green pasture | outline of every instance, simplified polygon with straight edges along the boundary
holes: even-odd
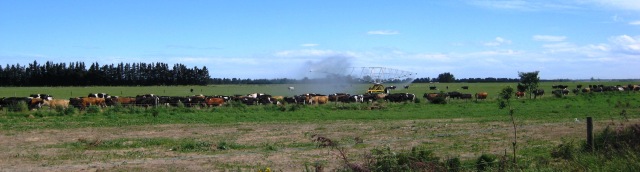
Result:
[[[443,120],[452,125],[490,126],[511,123],[507,110],[498,108],[497,93],[506,86],[515,87],[517,83],[432,83],[430,84],[411,84],[409,89],[404,89],[402,84],[393,92],[405,92],[417,94],[419,102],[392,103],[380,101],[369,104],[365,103],[331,103],[323,105],[263,105],[249,106],[238,103],[228,103],[221,107],[190,108],[184,107],[164,107],[152,108],[115,106],[106,108],[90,107],[82,111],[75,109],[65,110],[44,108],[30,111],[12,112],[4,108],[0,113],[0,130],[7,137],[35,132],[55,130],[66,131],[78,129],[103,128],[127,128],[139,126],[153,126],[169,124],[182,124],[198,126],[226,126],[239,127],[236,131],[244,134],[256,129],[244,129],[250,126],[330,124],[344,122],[356,122],[360,125],[382,124],[379,130],[390,131],[403,130],[401,123],[414,120],[419,122],[411,125],[417,128],[423,127],[425,136],[412,136],[407,138],[439,138],[450,139],[457,144],[449,145],[445,143],[425,142],[420,144],[443,149],[438,152],[447,155],[446,152],[481,154],[492,146],[477,144],[486,142],[491,144],[503,142],[490,140],[510,136],[498,136],[491,133],[482,133],[485,129],[462,131],[481,134],[482,139],[467,143],[466,139],[475,135],[471,134],[457,136],[457,128],[448,133],[431,133],[432,126],[441,125],[423,122]],[[577,84],[588,85],[625,85],[638,83],[614,82],[567,82],[559,83],[543,82],[539,86],[547,92],[544,97],[537,99],[512,99],[511,103],[514,110],[515,122],[521,132],[525,132],[528,126],[536,126],[574,124],[576,119],[583,121],[587,117],[592,117],[598,122],[637,121],[640,117],[640,92],[611,92],[570,95],[559,98],[551,94],[551,86],[560,84],[575,88]],[[225,154],[224,149],[253,152],[268,154],[286,149],[300,149],[309,150],[320,149],[310,142],[282,142],[272,143],[267,141],[251,144],[240,144],[232,140],[203,138],[116,138],[101,140],[89,140],[82,138],[76,141],[60,143],[37,149],[57,148],[69,151],[60,155],[49,157],[48,161],[57,162],[66,158],[79,161],[94,156],[81,153],[87,150],[105,152],[126,150],[130,153],[99,156],[95,157],[107,162],[116,159],[133,159],[141,157],[155,158],[164,156],[157,155],[150,151],[141,151],[135,148],[154,148],[159,147],[163,150],[173,150],[180,154]],[[27,96],[34,93],[46,93],[64,99],[71,97],[85,96],[89,93],[107,93],[118,96],[131,96],[150,93],[169,96],[185,96],[197,94],[212,95],[224,95],[245,94],[257,92],[286,96],[312,92],[329,94],[335,85],[325,84],[298,85],[226,85],[191,86],[113,87],[0,87],[0,97]],[[556,147],[557,143],[536,141],[523,134],[520,139],[530,141],[518,149],[523,161],[518,163],[528,165],[521,168],[528,170],[554,171],[565,165],[552,162],[557,160],[550,157],[551,150]],[[487,100],[448,100],[447,104],[431,104],[422,98],[422,93],[458,91],[464,93],[488,92],[490,96]],[[568,169],[578,169],[586,164],[599,164],[587,167],[591,169],[619,169],[614,167],[624,167],[627,157],[615,156],[615,162],[599,159],[580,159],[573,161],[558,161],[562,163],[572,163]],[[364,93],[369,84],[341,85],[355,91],[347,93],[353,94]],[[39,161],[42,157],[35,153],[11,155]],[[378,149],[364,144],[357,144],[350,149]],[[473,169],[473,159],[469,158],[462,161]],[[317,126],[313,131],[322,131],[330,129]],[[429,86],[436,86],[439,90],[429,90]],[[338,131],[352,132],[350,128]],[[462,86],[469,86],[468,90],[461,89]],[[231,169],[239,164],[230,164]],[[342,138],[343,143],[350,140]],[[586,158],[595,157],[587,154]],[[255,164],[247,166],[254,168]],[[296,89],[289,90],[291,86]],[[534,166],[530,164],[542,164]]]
[[[106,86],[86,87],[0,87],[0,97],[25,97],[31,94],[48,94],[60,99],[67,99],[73,97],[81,97],[86,96],[90,93],[107,93],[114,96],[134,96],[144,94],[153,94],[167,96],[185,96],[201,94],[206,95],[245,95],[251,93],[265,93],[273,95],[288,96],[310,93],[330,94],[340,92],[354,94],[363,94],[371,84],[272,84],[268,85],[219,85],[197,86],[161,86],[111,87]],[[412,93],[421,97],[423,93],[446,92],[457,91],[472,94],[479,92],[488,92],[490,99],[494,98],[500,90],[506,86],[516,87],[517,83],[428,83],[410,84],[409,89],[403,89],[404,84],[395,84],[391,83],[384,86],[390,86],[394,85],[398,88],[390,91],[393,93]],[[575,88],[577,84],[588,85],[617,85],[640,84],[640,83],[620,82],[541,82],[538,87],[548,92],[545,96],[551,96],[552,85],[569,85],[569,88]],[[429,86],[436,86],[438,90],[430,90]],[[463,90],[461,86],[469,86],[469,90]],[[289,90],[288,87],[294,87],[294,90]]]

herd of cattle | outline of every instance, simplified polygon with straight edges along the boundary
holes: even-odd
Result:
[[[79,97],[67,99],[54,99],[51,95],[45,94],[33,94],[28,97],[16,97],[0,98],[0,108],[6,107],[22,103],[26,104],[31,109],[35,109],[47,106],[54,109],[59,108],[65,109],[71,106],[82,110],[90,106],[98,106],[100,107],[113,106],[118,104],[124,106],[140,106],[144,107],[167,106],[204,107],[221,106],[230,102],[237,102],[248,105],[285,104],[306,104],[310,105],[321,104],[326,104],[331,102],[342,103],[366,103],[376,101],[399,102],[415,102],[416,96],[410,93],[374,94],[363,94],[353,95],[345,93],[338,93],[327,95],[311,93],[304,94],[287,97],[281,96],[273,96],[268,94],[258,93],[254,93],[245,95],[223,96],[218,95],[212,96],[197,95],[189,96],[161,96],[150,94],[138,95],[134,97],[127,97],[111,96],[105,93],[92,93],[85,97]],[[422,96],[429,101],[433,101],[438,98],[453,99],[473,99],[480,100],[488,98],[488,92],[480,92],[473,94],[463,93],[456,91],[450,92],[430,93],[426,93]],[[578,85],[571,91],[575,94],[594,92],[623,91],[640,91],[640,86],[636,85],[619,86],[590,85],[583,87],[582,85]],[[554,85],[552,93],[555,95],[568,95],[570,91],[567,85]],[[544,95],[544,89],[537,89],[532,92],[535,97]],[[514,95],[519,98],[525,96],[525,93],[518,91]]]
[[[104,107],[117,105],[128,106],[139,106],[144,107],[167,106],[206,107],[221,106],[232,101],[248,105],[287,104],[307,104],[311,105],[320,104],[326,104],[330,102],[353,103],[361,103],[382,100],[392,102],[396,102],[415,101],[415,94],[405,93],[352,95],[344,93],[339,93],[327,95],[311,93],[292,96],[291,97],[277,96],[261,93],[254,93],[245,95],[223,96],[219,95],[211,96],[198,95],[188,96],[161,96],[150,94],[138,95],[134,97],[127,97],[111,96],[105,93],[91,93],[86,97],[79,97],[67,99],[54,99],[51,95],[45,94],[33,94],[28,97],[16,97],[0,98],[0,108],[16,105],[22,102],[27,105],[30,109],[36,109],[45,106],[52,108],[67,108],[71,106],[82,110],[90,106]]]

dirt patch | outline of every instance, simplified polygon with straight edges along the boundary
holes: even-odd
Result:
[[[311,123],[245,123],[221,125],[163,125],[55,130],[37,130],[22,132],[13,131],[0,134],[0,169],[12,171],[149,171],[221,171],[237,169],[252,170],[268,167],[275,170],[290,171],[302,171],[306,165],[317,163],[323,164],[327,170],[339,167],[341,163],[335,152],[327,148],[318,148],[310,137],[317,134],[330,138],[346,149],[348,154],[356,160],[361,159],[363,154],[374,148],[390,147],[395,150],[407,150],[414,146],[421,145],[431,149],[440,157],[459,157],[463,159],[473,159],[484,153],[504,154],[505,150],[510,150],[513,128],[509,122],[474,122],[461,119],[445,120],[368,121],[346,121]],[[245,146],[245,148],[222,150],[214,149],[203,152],[177,152],[164,147],[146,147],[126,149],[77,149],[60,146],[65,144],[77,142],[81,139],[92,140],[111,140],[121,138],[147,138],[194,139],[216,144],[223,142]],[[578,141],[585,137],[585,122],[571,122],[544,123],[528,122],[518,123],[518,144],[521,149],[550,148],[560,143],[562,139],[572,139]],[[596,130],[602,129],[611,122],[597,122]],[[638,118],[627,123],[639,123]]]

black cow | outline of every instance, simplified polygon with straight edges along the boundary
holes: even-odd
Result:
[[[415,99],[415,95],[414,94],[406,93],[393,93],[395,94],[391,94],[387,95],[384,99],[387,101],[392,102],[399,102],[412,101]]]
[[[92,97],[101,98],[106,98],[104,99],[109,98],[112,97],[106,93],[89,93],[87,97]]]
[[[51,100],[54,98],[51,95],[47,94],[30,94],[30,96],[28,97],[35,98],[40,98],[44,100]]]
[[[405,85],[404,88],[405,89],[409,89],[409,85]]]
[[[159,104],[159,97],[153,94],[146,94],[144,95],[137,95],[136,98],[136,105],[145,107],[156,106]]]
[[[286,102],[288,104],[297,104],[297,100],[296,100],[295,96],[293,97],[285,97],[283,98],[284,102]]]
[[[468,90],[469,88],[469,86],[462,86],[461,88],[465,90]]]
[[[472,99],[473,95],[472,97],[472,94],[461,94],[460,97],[460,99]]]
[[[451,99],[457,99],[461,98],[462,93],[455,91],[451,92],[449,92],[447,93]]]
[[[429,86],[429,89],[432,90],[437,90],[437,87],[435,86]]]
[[[542,89],[537,89],[532,92],[534,96],[534,99],[538,97],[538,96],[542,97],[544,94],[544,90]]]

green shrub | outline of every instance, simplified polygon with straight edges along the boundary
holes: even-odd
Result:
[[[96,114],[101,112],[101,109],[97,106],[89,106],[86,108],[86,112],[90,114]]]
[[[78,111],[75,107],[71,106],[67,107],[69,108],[64,109],[64,111],[62,111],[62,115],[73,115],[77,113]]]
[[[20,102],[8,106],[9,111],[14,112],[25,112],[29,111],[29,108],[26,102],[20,101]]]
[[[456,172],[461,171],[461,167],[462,168],[460,159],[457,157],[455,158],[451,158],[446,160],[446,165],[447,171],[452,172]]]
[[[425,169],[428,169],[428,171],[441,171],[446,168],[439,162],[439,158],[434,155],[433,152],[423,147],[414,147],[409,151],[396,152],[392,152],[390,148],[387,147],[386,149],[376,149],[372,150],[372,154],[375,162],[371,168],[375,171],[417,171]]]
[[[497,159],[495,155],[489,154],[482,154],[476,161],[476,168],[478,171],[482,171],[489,170],[490,168],[495,166],[496,162]]]
[[[570,160],[574,158],[575,150],[573,143],[574,142],[570,142],[566,143],[563,140],[563,143],[559,145],[552,150],[551,155],[554,158],[561,158],[566,160]]]
[[[626,149],[630,149],[636,151],[640,151],[640,124],[635,124],[625,127],[620,127],[615,130],[611,129],[608,125],[601,133],[597,134],[594,138],[594,146],[596,150],[609,153],[614,153],[617,151],[625,151]],[[588,149],[585,142],[583,148]]]

